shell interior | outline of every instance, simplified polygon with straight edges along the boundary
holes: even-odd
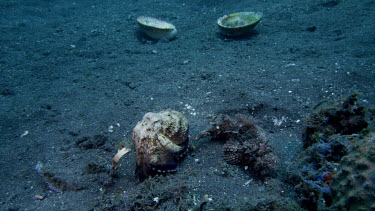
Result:
[[[160,29],[166,29],[171,30],[175,28],[174,25],[171,24],[164,21],[149,17],[139,17],[138,19],[137,17],[137,22],[142,25],[145,26]]]
[[[258,23],[262,17],[262,13],[258,12],[259,13],[251,12],[239,12],[241,13],[236,13],[224,16],[218,19],[218,25],[225,28],[238,28],[253,25]]]

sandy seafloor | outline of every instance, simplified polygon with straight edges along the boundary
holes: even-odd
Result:
[[[0,182],[0,210],[125,210],[129,209],[190,210],[233,210],[300,209],[293,187],[284,180],[285,171],[302,150],[301,134],[312,108],[323,99],[340,100],[355,91],[360,92],[359,103],[370,108],[375,102],[375,2],[371,0],[342,1],[326,0],[309,1],[305,0],[192,0],[186,1],[130,0],[126,1],[112,0],[61,1],[45,0],[2,0],[0,4],[0,104]],[[146,112],[170,109],[183,112],[190,124],[190,138],[194,148],[180,165],[177,172],[169,176],[159,176],[139,185],[134,175],[135,165],[135,152],[132,140],[132,130]],[[209,127],[208,116],[224,113],[242,113],[252,116],[267,133],[279,159],[279,167],[271,177],[263,181],[256,179],[241,167],[227,164],[222,159],[222,144],[205,139],[194,141],[199,132]],[[263,19],[248,36],[237,39],[228,39],[219,34],[216,20],[223,15],[240,11],[258,11],[264,14]],[[137,16],[150,16],[173,23],[179,32],[174,41],[152,41],[140,35],[136,21]],[[43,171],[48,172],[69,187],[61,193],[51,190],[35,169],[38,162],[43,165]],[[117,178],[111,179],[106,171],[111,168],[112,158],[120,146],[128,146],[133,150],[121,159]],[[85,137],[92,139],[97,135],[105,136],[104,144],[84,149],[76,144]],[[90,166],[97,170],[90,173]]]

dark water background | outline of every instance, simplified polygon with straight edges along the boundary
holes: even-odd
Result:
[[[371,0],[347,1],[319,0],[315,1],[297,0],[278,1],[274,0],[228,0],[214,1],[210,0],[172,1],[142,0],[121,1],[115,0],[64,1],[42,0],[1,0],[0,5],[0,158],[1,166],[0,210],[79,210],[128,209],[203,209],[208,203],[216,209],[227,208],[234,210],[244,207],[251,209],[269,209],[272,202],[278,208],[287,210],[299,208],[293,187],[283,177],[285,170],[302,150],[301,136],[306,120],[314,106],[323,99],[340,100],[355,91],[360,92],[359,102],[366,106],[375,105],[375,3]],[[240,167],[226,164],[222,159],[221,144],[203,140],[193,142],[195,148],[180,166],[176,174],[165,177],[157,177],[139,185],[134,177],[135,153],[132,141],[132,130],[145,113],[151,111],[157,112],[169,108],[183,112],[189,121],[191,140],[208,127],[208,117],[222,112],[245,113],[254,117],[260,126],[266,130],[280,160],[280,166],[275,176],[266,181],[257,180]],[[237,39],[228,39],[219,34],[216,20],[226,14],[240,11],[258,11],[264,14],[262,21],[250,35]],[[152,41],[140,35],[136,21],[137,16],[150,16],[173,23],[179,31],[174,41]],[[121,160],[117,179],[111,179],[106,172],[112,164],[112,158],[120,146],[128,146],[133,150]],[[50,174],[43,176],[35,167],[37,166]],[[50,184],[64,190],[60,194]],[[88,146],[79,146],[84,141]]]

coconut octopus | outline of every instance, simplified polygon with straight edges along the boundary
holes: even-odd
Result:
[[[238,114],[233,117],[225,114],[221,114],[215,118],[210,129],[203,131],[198,135],[197,139],[208,136],[211,136],[211,140],[224,141],[223,150],[223,158],[227,163],[235,165],[246,166],[253,174],[262,178],[269,176],[271,169],[276,168],[278,160],[271,147],[268,143],[268,139],[266,136],[265,131],[255,124],[255,121],[251,118],[242,114]]]
[[[182,113],[172,110],[167,110],[157,113],[152,113],[152,112],[145,114],[142,120],[136,126],[133,131],[133,139],[136,152],[136,170],[135,172],[139,182],[141,182],[150,176],[154,176],[157,174],[164,174],[176,172],[179,162],[185,157],[189,143],[188,130],[189,132],[188,120],[184,117]]]

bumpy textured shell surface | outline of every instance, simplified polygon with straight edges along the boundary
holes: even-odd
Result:
[[[189,141],[188,138],[188,132],[189,128],[187,119],[179,112],[171,110],[169,110],[156,113],[149,113],[145,114],[142,120],[135,126],[133,133],[133,139],[136,152],[136,159],[137,163],[136,174],[139,180],[142,181],[149,176],[152,176],[159,173],[168,173],[175,172],[179,161],[183,158],[187,150]]]

